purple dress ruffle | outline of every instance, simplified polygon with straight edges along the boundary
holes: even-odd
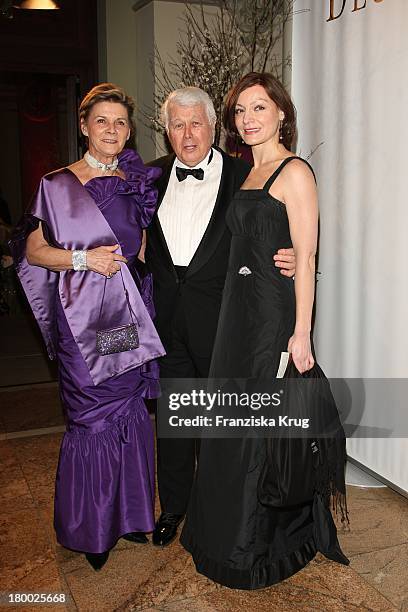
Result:
[[[122,535],[134,531],[148,532],[154,529],[154,443],[152,425],[143,398],[158,397],[158,363],[151,361],[95,386],[67,323],[61,302],[57,299],[58,348],[60,391],[67,421],[67,429],[61,447],[56,482],[54,523],[58,542],[68,548],[89,553],[100,553],[111,548]],[[152,300],[152,284],[150,275],[144,275],[137,263],[137,254],[141,245],[142,231],[150,222],[154,213],[157,195],[152,182],[158,175],[157,169],[144,167],[139,157],[134,151],[126,150],[119,157],[119,167],[125,172],[126,180],[116,177],[103,177],[91,179],[85,186],[118,238],[130,270],[150,315],[154,315]]]

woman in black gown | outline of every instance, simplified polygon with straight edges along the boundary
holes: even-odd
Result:
[[[224,118],[226,128],[236,133],[252,148],[254,166],[243,186],[235,195],[227,213],[227,223],[232,233],[231,251],[210,374],[214,378],[247,378],[264,380],[276,377],[282,351],[289,351],[299,373],[307,372],[315,365],[310,338],[315,284],[315,259],[318,229],[318,208],[314,175],[308,163],[292,154],[290,148],[295,130],[295,109],[285,89],[271,74],[250,73],[241,79],[228,96]],[[332,560],[345,564],[349,563],[338,545],[336,529],[328,505],[315,494],[307,502],[288,507],[273,507],[261,503],[258,493],[258,485],[267,457],[267,442],[263,438],[202,439],[198,469],[181,541],[192,555],[199,572],[228,587],[246,589],[262,588],[283,580],[301,569],[320,551]],[[296,281],[281,275],[271,262],[273,255],[280,246],[288,248],[293,245],[296,256]],[[340,472],[336,481],[344,495],[344,463],[340,460]],[[345,441],[340,439],[340,454],[345,457]]]

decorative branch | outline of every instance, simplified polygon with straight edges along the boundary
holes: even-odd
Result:
[[[215,143],[219,143],[221,132],[221,122],[223,103],[227,92],[242,75],[250,70],[263,72],[270,71],[280,78],[283,66],[288,65],[288,60],[272,53],[275,46],[282,37],[285,25],[292,17],[294,0],[220,0],[219,9],[215,15],[208,15],[202,1],[198,11],[186,4],[183,17],[183,26],[177,46],[177,57],[165,61],[156,45],[154,55],[156,90],[153,101],[154,107],[150,112],[142,112],[154,130],[163,133],[165,127],[160,123],[159,112],[162,103],[169,93],[176,88],[193,85],[204,89],[213,101],[217,116]]]

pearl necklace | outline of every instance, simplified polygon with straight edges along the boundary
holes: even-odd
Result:
[[[103,163],[98,160],[94,157],[87,151],[84,156],[84,160],[89,166],[93,168],[102,170],[103,172],[112,171],[116,171],[118,164],[118,157],[112,163],[108,164]]]

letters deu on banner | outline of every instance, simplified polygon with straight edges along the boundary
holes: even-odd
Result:
[[[367,8],[368,3],[378,4],[383,2],[385,0],[328,0],[329,4],[329,16],[327,22],[333,21],[341,17],[347,5],[350,5],[351,12],[356,12]]]

